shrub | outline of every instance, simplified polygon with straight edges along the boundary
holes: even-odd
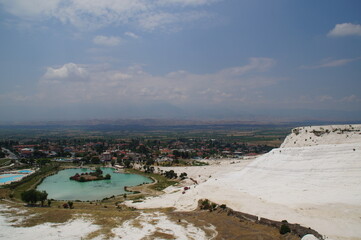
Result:
[[[204,199],[206,200],[202,200],[201,203],[200,209],[205,210],[207,210],[211,208],[211,206],[208,199]]]
[[[179,177],[176,175],[178,174],[173,171],[175,170],[169,170],[170,171],[166,171],[164,174],[164,176],[170,179]]]
[[[97,167],[95,171],[95,175],[98,176],[102,174],[104,172],[99,168],[101,167]]]
[[[225,209],[227,208],[226,204],[222,204],[221,203],[220,208],[224,210]]]
[[[212,203],[211,206],[210,211],[212,211],[216,209],[218,205],[216,203]]]
[[[68,203],[67,203],[70,209],[73,209],[73,202],[72,201],[68,201]]]
[[[29,203],[34,204],[38,201],[37,197],[37,193],[35,192],[38,192],[34,189],[27,191],[21,193],[21,199],[25,202]]]
[[[291,232],[291,231],[290,227],[286,224],[282,224],[280,228],[280,234],[282,234],[282,235],[287,233]]]
[[[185,179],[187,177],[187,173],[183,172],[184,173],[181,173],[179,177],[181,178],[181,180]]]
[[[34,204],[39,201],[41,201],[42,207],[44,202],[47,198],[47,194],[46,191],[38,191],[34,189],[33,189],[21,193],[21,199],[25,202],[32,204]]]
[[[212,211],[214,210],[219,206],[215,203],[210,202],[208,199],[207,199],[203,200],[201,200],[200,205],[200,209],[203,210],[207,210]]]

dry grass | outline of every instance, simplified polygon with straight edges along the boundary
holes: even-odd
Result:
[[[173,235],[157,231],[148,237],[146,238],[149,239],[164,239],[166,240],[171,239],[175,239],[177,238]]]
[[[167,214],[174,221],[178,221],[178,223],[180,219],[180,224],[185,221],[191,223],[205,231],[209,238],[213,235],[213,231],[206,227],[210,224],[216,227],[218,234],[215,238],[217,240],[225,239],[230,240],[246,239],[249,240],[297,240],[301,239],[296,235],[290,234],[283,235],[279,234],[279,229],[259,224],[254,223],[250,221],[241,221],[237,218],[232,216],[228,216],[226,212],[222,211],[215,211],[211,212],[207,211],[198,211],[198,210],[191,212],[172,212]]]
[[[49,209],[41,208],[33,208],[28,210],[27,216],[23,216],[26,218],[19,225],[19,226],[26,227],[30,227],[45,223],[63,223],[67,222],[73,218],[74,212],[70,211],[66,211],[62,209],[55,209],[47,208]]]
[[[13,204],[1,201],[1,204],[5,204],[10,207],[0,212],[3,214],[8,214],[16,218],[13,222],[15,226],[29,227],[45,223],[64,223],[76,218],[80,217],[92,222],[101,228],[87,235],[84,239],[92,239],[99,236],[103,239],[111,239],[116,237],[111,229],[121,226],[126,220],[133,220],[132,223],[135,227],[141,228],[141,223],[136,218],[140,215],[140,211],[132,209],[121,204],[121,210],[114,205],[105,208],[103,203],[92,204],[84,202],[80,203],[74,203],[74,209],[57,208],[63,202],[56,202],[50,207],[26,207],[13,203]],[[215,226],[218,234],[214,239],[225,239],[234,240],[238,239],[263,240],[300,240],[297,236],[289,234],[283,235],[279,234],[278,229],[271,227],[254,223],[249,221],[241,221],[237,218],[232,216],[228,216],[225,211],[219,210],[211,212],[198,210],[191,212],[174,212],[171,208],[163,209],[142,210],[144,213],[161,212],[165,214],[174,222],[185,227],[190,223],[204,231],[209,239],[214,237],[214,229],[210,229],[210,225]],[[146,239],[176,239],[172,234],[163,233],[160,228]],[[149,222],[155,225],[157,221]],[[17,219],[24,219],[18,222]]]
[[[171,180],[162,175],[150,173],[145,173],[141,171],[134,169],[126,169],[126,172],[129,173],[137,174],[145,176],[153,179],[156,182],[152,183],[138,186],[141,188],[139,188],[142,192],[146,191],[148,193],[146,194],[155,195],[159,195],[163,189],[167,188],[169,186],[177,184],[179,181],[175,179]],[[136,189],[133,186],[132,189]]]
[[[0,188],[0,199],[8,198],[11,193],[11,190],[9,189],[4,188]]]

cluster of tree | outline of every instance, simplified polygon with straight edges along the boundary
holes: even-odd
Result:
[[[175,170],[168,170],[170,171],[165,171],[164,174],[164,176],[170,179],[179,177],[176,175],[178,174],[173,171]]]
[[[279,233],[283,235],[290,232],[291,232],[291,230],[289,226],[287,221],[285,220],[282,221],[283,223],[280,228],[279,232],[281,232]]]
[[[187,173],[184,172],[180,174],[179,178],[182,180],[183,180],[187,177]]]
[[[0,141],[0,146],[4,146],[3,147],[11,149],[13,145],[19,145],[19,142],[14,140],[2,140],[4,141]]]
[[[46,165],[47,164],[51,162],[50,159],[51,158],[40,158],[36,160],[36,164],[41,167]]]
[[[6,155],[1,149],[0,147],[0,158],[5,158],[6,156]]]
[[[177,158],[188,159],[195,156],[196,155],[195,153],[191,153],[187,151],[183,151],[173,150],[173,152],[172,152],[175,157]]]
[[[91,181],[98,180],[107,180],[111,179],[111,175],[110,174],[106,174],[104,178],[103,174],[102,176],[103,172],[98,166],[94,172],[87,173],[89,172],[79,174],[77,173],[73,176],[70,177],[70,180],[73,180],[81,182]]]
[[[64,151],[64,148],[62,147],[60,147],[59,151],[57,153],[57,157],[71,157],[71,153],[69,152]]]
[[[73,203],[72,201],[68,201],[68,202],[63,204],[63,208],[68,208],[73,209],[74,208]]]
[[[33,189],[26,191],[21,194],[21,199],[25,202],[29,204],[35,205],[39,200],[41,202],[41,206],[43,206],[46,199],[47,199],[48,193],[45,191],[40,191]]]
[[[99,154],[100,154],[107,150],[109,148],[105,146],[104,142],[101,144],[97,144],[93,147],[95,151]]]
[[[131,168],[132,166],[131,162],[132,163],[131,159],[127,159],[123,161],[123,164],[125,168]]]
[[[207,199],[203,200],[201,200],[200,205],[200,209],[202,210],[206,210],[213,211],[217,209],[218,205],[215,203],[211,202]],[[222,205],[223,210],[225,208],[225,204],[224,207]]]
[[[33,154],[32,154],[34,158],[43,158],[47,157],[47,154],[43,152],[38,150],[34,150]]]
[[[154,169],[155,171],[154,167],[148,165],[144,165],[146,166],[143,166],[144,172],[147,173],[154,173]]]
[[[90,173],[92,175],[99,176],[103,174],[103,171],[99,168],[101,167],[97,167],[95,171],[96,172]]]
[[[33,157],[29,157],[31,158],[26,158],[20,159],[20,162],[26,164],[33,166],[37,165],[38,166],[42,167],[46,165],[51,162],[50,158],[37,158],[37,159]]]

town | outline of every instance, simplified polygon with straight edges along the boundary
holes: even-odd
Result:
[[[40,139],[33,139],[29,142],[24,141],[6,140],[0,141],[0,145],[2,149],[1,153],[3,158],[7,158],[10,153],[14,156],[11,158],[14,164],[26,164],[32,166],[41,166],[51,161],[64,162],[69,162],[81,164],[96,164],[113,165],[117,164],[128,167],[135,163],[142,163],[148,165],[170,166],[183,165],[193,165],[202,164],[197,160],[206,159],[212,159],[233,158],[237,159],[269,152],[273,147],[268,145],[260,144],[251,144],[239,141],[232,142],[229,140],[224,140],[197,138],[183,138],[163,140],[153,140],[137,138],[135,139],[75,139],[60,139],[56,140]]]

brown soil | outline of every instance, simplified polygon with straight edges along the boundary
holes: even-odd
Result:
[[[190,212],[171,212],[167,214],[175,221],[181,222],[185,220],[186,221],[192,223],[196,226],[201,228],[207,233],[207,226],[211,224],[216,227],[218,234],[214,239],[217,240],[237,240],[241,239],[248,240],[298,240],[300,239],[297,235],[291,234],[280,235],[279,229],[272,227],[259,224],[249,221],[243,221],[236,217],[232,216],[228,216],[226,211],[220,210],[215,211],[211,212],[207,211],[198,210]]]
[[[150,187],[152,186],[156,184],[157,184],[157,180],[153,178],[152,178],[154,182],[153,183],[138,185],[140,186],[127,187],[127,191],[135,192],[139,192],[148,196],[157,196],[163,194],[163,192],[155,190],[152,188]]]
[[[111,229],[122,224],[126,220],[133,219],[139,216],[139,211],[127,207],[123,205],[119,208],[112,204],[107,204],[98,202],[96,203],[74,202],[75,209],[69,209],[59,208],[62,202],[54,202],[51,207],[26,207],[17,205],[2,201],[1,204],[5,204],[12,207],[2,213],[7,212],[12,214],[13,216],[26,217],[22,223],[15,224],[18,226],[28,227],[47,222],[56,223],[63,223],[71,219],[79,217],[85,217],[102,228],[90,234],[87,239],[99,236],[115,237],[112,233]],[[213,225],[218,233],[214,240],[221,240],[225,239],[230,240],[242,239],[249,240],[300,240],[298,236],[292,234],[280,235],[278,228],[268,226],[255,223],[251,221],[241,220],[234,216],[227,215],[227,211],[221,210],[217,210],[212,212],[203,210],[198,210],[190,212],[175,212],[170,209],[156,209],[152,210],[142,210],[142,212],[156,212],[161,211],[174,221],[181,225],[186,224],[186,222],[191,223],[205,231],[211,240],[214,231],[208,228]],[[156,231],[151,237],[165,239],[174,239],[172,235]],[[25,214],[18,210],[27,210]]]

